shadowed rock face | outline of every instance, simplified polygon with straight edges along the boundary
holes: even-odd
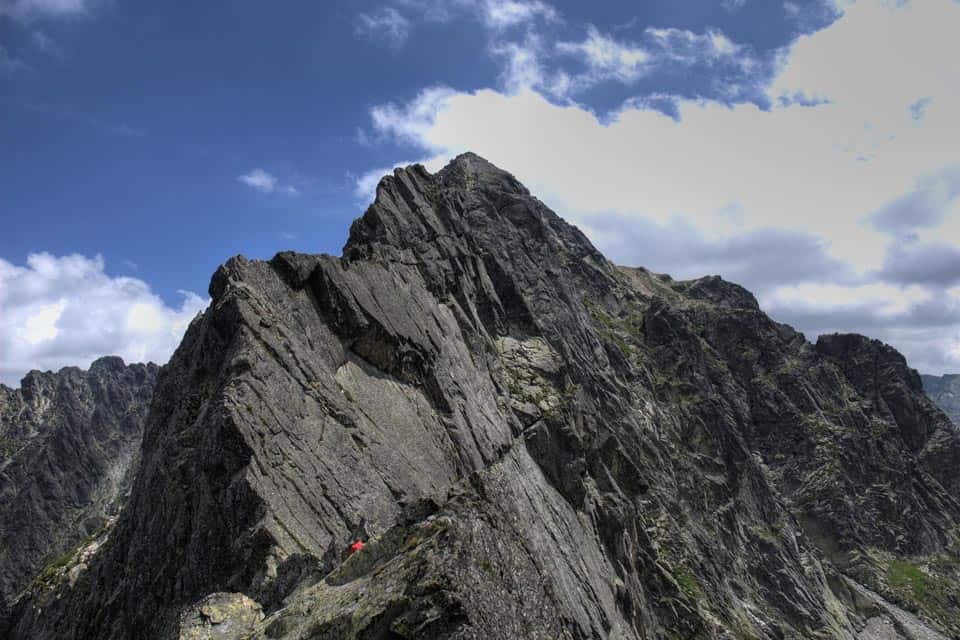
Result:
[[[957,634],[958,432],[920,391],[919,378],[893,349],[858,336],[830,336],[811,346],[799,333],[764,316],[750,292],[715,277],[686,282],[612,264],[508,174],[469,153],[434,175],[415,165],[381,181],[375,202],[353,226],[342,257],[281,253],[268,263],[231,258],[210,281],[211,307],[194,323],[160,378],[144,435],[140,473],[117,525],[58,583],[36,587],[13,608],[9,632],[12,638],[645,638],[873,638],[945,637]],[[345,549],[356,536],[369,536],[364,549],[349,556]]]
[[[960,424],[960,374],[949,374],[941,376],[921,375],[923,387],[927,394],[951,419],[956,424]]]
[[[103,528],[111,517],[116,516],[131,481],[139,451],[142,428],[158,370],[157,365],[126,365],[117,357],[97,359],[87,371],[67,367],[56,373],[31,371],[16,390],[0,385],[0,598],[9,602],[34,579],[44,566],[52,564],[76,548],[81,541]]]

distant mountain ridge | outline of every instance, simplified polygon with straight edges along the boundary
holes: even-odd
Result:
[[[211,306],[188,329],[179,348],[159,376],[144,429],[139,472],[117,522],[77,550],[14,603],[4,629],[11,639],[430,640],[940,640],[960,637],[960,432],[923,392],[919,375],[894,348],[860,335],[823,335],[816,343],[764,314],[748,290],[715,276],[686,281],[612,263],[508,173],[473,154],[463,154],[435,175],[415,164],[381,180],[375,202],[352,226],[342,257],[282,252],[269,261],[232,257],[210,279]]]
[[[946,374],[941,376],[923,375],[921,376],[925,392],[940,406],[956,425],[960,425],[960,374]]]
[[[125,493],[131,484],[139,454],[143,425],[159,368],[153,364],[126,364],[118,357],[104,357],[93,362],[87,371],[68,366],[55,373],[32,371],[25,376],[18,390],[0,384],[0,600],[12,601],[49,564],[53,564],[89,536],[104,528],[119,512]]]

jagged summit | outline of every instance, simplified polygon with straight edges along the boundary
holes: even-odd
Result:
[[[917,389],[898,353],[869,341],[828,338],[818,345],[764,315],[748,291],[714,276],[684,283],[637,268],[618,268],[510,176],[470,153],[435,174],[414,165],[382,180],[376,200],[353,225],[342,257],[282,252],[268,262],[232,258],[212,276],[210,308],[194,322],[160,377],[145,429],[140,471],[124,510],[95,553],[83,551],[13,605],[9,626],[11,638],[343,638],[643,640],[655,638],[854,640],[958,637],[960,437],[956,429]]]
[[[476,188],[528,196],[529,192],[513,175],[497,167],[485,159],[472,152],[466,152],[456,157],[438,173],[438,178],[443,185],[451,188],[468,190]]]
[[[20,389],[29,386],[34,386],[40,383],[41,380],[59,376],[62,377],[72,373],[77,374],[84,373],[82,368],[74,366],[67,366],[60,368],[57,372],[34,369],[29,371],[21,378]],[[118,356],[103,356],[94,360],[90,365],[88,370],[92,372],[117,371],[122,369],[127,366],[123,359]],[[0,383],[0,387],[12,390],[12,388]],[[152,363],[148,363],[149,365],[156,366]]]
[[[464,191],[479,189],[494,190],[505,193],[514,193],[518,195],[529,195],[529,191],[511,174],[473,152],[465,152],[452,159],[435,175],[440,185]],[[388,175],[381,179],[376,191],[378,200],[382,191],[389,191],[395,181],[403,181],[403,176],[414,175],[414,179],[430,178],[431,174],[420,163],[395,169],[392,175]]]
[[[751,309],[759,311],[760,307],[754,295],[743,287],[725,280],[717,275],[709,275],[694,280],[678,282],[674,287],[693,298],[704,300],[722,307]]]
[[[546,242],[563,250],[591,254],[599,261],[602,257],[585,236],[546,207],[510,174],[472,153],[464,153],[434,175],[420,165],[397,169],[393,175],[384,177],[378,185],[376,199],[363,216],[353,223],[343,254],[346,259],[362,258],[379,246],[382,251],[390,247],[394,251],[428,251],[438,244],[438,249],[450,251],[458,240],[488,247],[514,235],[519,242]]]

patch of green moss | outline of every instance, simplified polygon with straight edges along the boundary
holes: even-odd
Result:
[[[67,567],[76,555],[79,548],[75,548],[55,559],[46,565],[37,576],[37,581],[43,585],[52,581],[60,571]]]
[[[960,633],[960,612],[956,605],[960,598],[960,583],[958,579],[957,559],[949,556],[927,557],[922,562],[895,558],[891,558],[884,562],[884,574],[888,595],[898,604],[906,609],[919,614],[923,618],[934,623],[942,629],[950,633]]]
[[[45,591],[56,585],[61,574],[74,564],[80,552],[95,541],[99,537],[105,533],[106,529],[101,528],[86,537],[68,551],[48,562],[32,581],[25,591],[39,588]]]
[[[756,542],[772,546],[778,546],[780,537],[783,535],[784,525],[781,521],[770,524],[749,524],[745,526],[745,529]]]
[[[684,567],[678,567],[673,570],[672,575],[683,593],[693,600],[698,600],[702,594],[699,583],[694,575]]]
[[[803,361],[798,357],[790,355],[791,356],[786,356],[781,365],[780,371],[787,374],[799,372],[803,366]]]
[[[918,566],[904,561],[894,560],[889,566],[887,572],[887,580],[891,588],[898,590],[907,590],[915,599],[926,600],[931,590],[931,578]]]
[[[615,345],[626,357],[632,353],[632,346],[625,337],[631,335],[631,317],[625,320],[611,316],[603,306],[587,298],[584,303],[594,322],[600,336],[605,342]]]

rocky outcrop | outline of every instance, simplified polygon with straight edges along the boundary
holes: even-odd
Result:
[[[125,365],[120,358],[108,357],[95,361],[87,372],[70,366],[56,373],[33,371],[23,378],[19,390],[0,385],[0,598],[11,603],[33,580],[45,578],[65,563],[83,540],[103,529],[117,513],[131,482],[139,451],[143,425],[158,370],[157,365]]]
[[[942,376],[922,375],[921,378],[924,390],[931,399],[947,414],[956,425],[960,425],[960,374],[947,374]]]
[[[801,334],[764,316],[750,292],[716,277],[681,283],[642,269],[618,268],[507,173],[468,153],[435,175],[415,165],[382,180],[375,203],[354,223],[342,257],[281,253],[268,263],[233,257],[210,281],[211,306],[192,326],[159,380],[143,438],[142,463],[128,505],[77,579],[38,586],[15,605],[8,632],[12,638],[604,638],[828,638],[911,637],[898,612],[932,634],[960,635],[956,585],[959,508],[957,486],[960,434],[919,390],[918,378],[892,349],[858,336],[831,336],[810,345]],[[359,536],[367,545],[351,555],[346,547]]]

